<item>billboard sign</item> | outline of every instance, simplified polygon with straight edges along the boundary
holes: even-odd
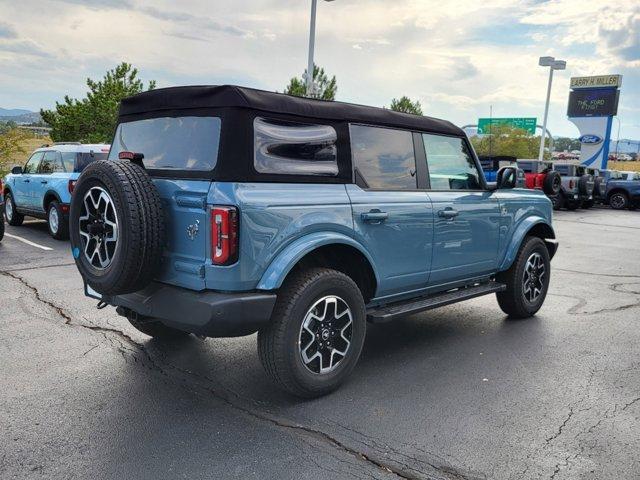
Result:
[[[537,118],[512,117],[514,118],[479,118],[478,121],[477,134],[489,134],[492,126],[506,126],[512,128],[521,129],[532,135],[535,134],[537,122]]]

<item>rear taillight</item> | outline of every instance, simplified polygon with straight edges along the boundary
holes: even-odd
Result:
[[[224,206],[214,206],[211,211],[212,261],[214,265],[228,265],[233,263],[237,260],[238,254],[238,231],[239,227],[238,210],[236,207]]]
[[[68,190],[70,194],[72,194],[75,188],[77,181],[78,180],[69,180],[68,183]]]

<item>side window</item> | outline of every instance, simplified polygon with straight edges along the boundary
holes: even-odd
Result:
[[[335,130],[332,126],[323,125],[287,122],[256,117],[254,121],[254,164],[256,171],[263,173],[280,174],[336,176],[338,172],[337,155],[337,135]]]
[[[39,168],[39,173],[44,174],[49,174],[59,172],[63,172],[64,170],[62,163],[61,158],[59,153],[54,151],[46,151],[44,157]]]
[[[76,156],[77,158],[78,154],[75,152],[63,152],[61,153],[62,157],[62,161],[66,172],[74,172]]]
[[[44,156],[44,152],[35,152],[30,158],[25,165],[23,170],[23,174],[31,174],[36,173],[40,162]]]
[[[461,138],[443,136],[431,134],[423,134],[423,138],[427,160],[431,189],[436,190],[477,190],[481,189],[480,175],[472,156],[465,143]]]
[[[407,131],[359,125],[350,125],[351,149],[352,157],[358,183],[367,188],[392,190],[417,189],[416,168],[412,133]]]

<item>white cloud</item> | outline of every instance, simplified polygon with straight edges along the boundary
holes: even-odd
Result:
[[[568,60],[568,70],[555,75],[550,122],[553,133],[575,130],[565,117],[569,77],[580,74],[625,73],[621,111],[640,104],[640,57],[638,53],[640,10],[637,0],[551,0],[543,3],[533,0],[506,0],[427,2],[423,0],[369,0],[365,2],[318,2],[316,62],[338,78],[338,99],[387,106],[392,98],[407,95],[422,102],[426,114],[447,118],[459,124],[473,123],[493,105],[496,116],[542,116],[547,71],[537,65],[538,56],[547,54]],[[309,16],[308,3],[297,0],[186,0],[177,4],[169,0],[52,0],[46,9],[39,0],[0,0],[0,12],[12,7],[11,25],[0,23],[0,106],[48,107],[66,94],[83,95],[85,77],[97,77],[123,60],[135,64],[145,79],[156,78],[160,86],[195,83],[235,83],[281,91],[291,76],[300,75],[306,66]]]

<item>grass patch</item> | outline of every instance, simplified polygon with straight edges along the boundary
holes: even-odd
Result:
[[[609,161],[607,168],[609,169],[623,171],[635,171],[640,172],[640,161]]]

